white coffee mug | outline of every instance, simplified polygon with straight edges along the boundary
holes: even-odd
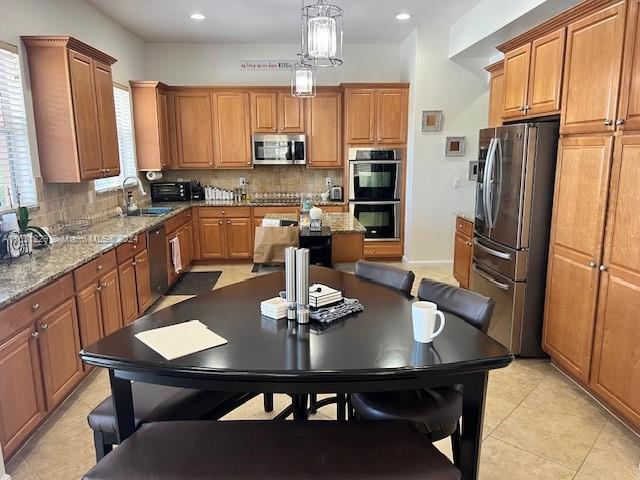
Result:
[[[443,313],[437,309],[437,304],[425,301],[418,301],[412,304],[413,331],[415,341],[422,343],[431,343],[443,330],[445,323],[445,318]],[[440,317],[440,327],[435,331],[436,321],[436,317]]]

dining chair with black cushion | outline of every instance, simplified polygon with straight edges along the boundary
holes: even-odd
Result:
[[[256,394],[219,392],[195,390],[134,382],[132,388],[135,423],[136,428],[145,423],[176,420],[216,420],[250,400]],[[97,461],[113,450],[113,445],[118,443],[117,435],[116,420],[113,407],[112,397],[110,395],[90,412],[87,419],[90,426],[94,433],[94,440]]]
[[[355,266],[355,275],[381,285],[396,289],[401,291],[410,296],[416,275],[413,272],[389,265],[363,260],[359,260]]]
[[[374,283],[398,290],[410,296],[416,275],[413,272],[389,265],[363,260],[359,260],[355,266],[355,275],[359,277],[370,281]],[[337,403],[337,414],[338,420],[343,420],[346,411],[347,405],[347,399],[345,394],[339,394],[335,397],[328,398],[318,401],[317,396],[314,394],[310,396],[310,409],[311,413],[315,413],[317,409],[331,403]]]
[[[459,464],[460,446],[460,429],[459,420],[462,414],[463,397],[460,384],[444,387],[407,391],[350,394],[349,399],[357,417],[366,420],[397,420],[402,419],[413,422],[422,430],[432,442],[451,436],[452,448],[455,464]],[[495,304],[494,300],[471,291],[424,278],[420,283],[418,293],[419,299],[436,303],[439,310],[453,314],[485,333],[488,329]]]

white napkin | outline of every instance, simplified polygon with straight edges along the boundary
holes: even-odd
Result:
[[[175,273],[179,274],[182,269],[179,238],[177,236],[170,240],[171,247],[172,263],[173,264]]]
[[[218,346],[226,344],[227,340],[214,333],[198,320],[193,320],[173,325],[149,330],[135,334],[136,338],[168,360],[172,360],[187,355]]]

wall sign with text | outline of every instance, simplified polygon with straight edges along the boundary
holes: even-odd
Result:
[[[289,60],[240,60],[240,67],[241,71],[273,71],[290,70],[293,66],[293,62]]]

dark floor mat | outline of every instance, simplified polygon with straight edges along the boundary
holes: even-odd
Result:
[[[167,295],[199,295],[211,293],[222,273],[221,271],[215,271],[213,272],[188,272],[183,275],[166,294]]]

